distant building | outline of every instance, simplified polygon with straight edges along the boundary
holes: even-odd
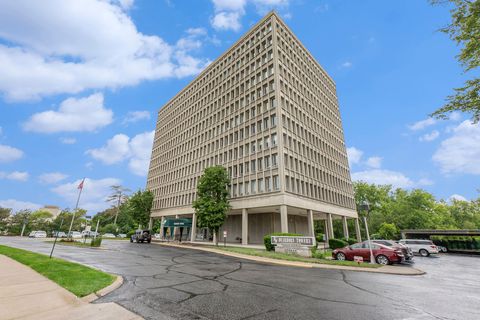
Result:
[[[326,220],[326,237],[333,237],[333,219],[342,219],[344,236],[348,237],[347,219],[355,219],[357,234],[359,227],[335,84],[332,79],[280,18],[273,11],[255,25],[230,48],[212,63],[194,80],[163,106],[159,111],[147,183],[147,187],[154,195],[152,218],[161,218],[162,222],[174,218],[191,219],[191,240],[200,239],[196,235],[205,234],[205,230],[196,230],[192,203],[195,199],[197,183],[205,168],[217,165],[227,168],[231,181],[230,195],[232,208],[223,229],[227,231],[227,242],[262,243],[264,235],[273,232],[289,232],[314,235],[314,220]]]
[[[51,205],[45,205],[45,206],[39,209],[39,211],[44,211],[48,212],[52,214],[52,219],[54,219],[60,214],[62,210],[61,211],[60,207]]]

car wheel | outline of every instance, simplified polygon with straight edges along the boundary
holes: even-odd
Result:
[[[386,256],[382,255],[378,255],[376,258],[376,262],[379,264],[384,265],[388,265],[390,262],[388,258]]]
[[[429,256],[429,252],[428,251],[424,249],[420,249],[419,252],[419,253],[422,257],[426,257]]]
[[[448,248],[447,247],[443,247],[442,250],[443,253],[447,253],[448,252]]]
[[[346,259],[346,258],[345,254],[340,252],[341,253],[337,253],[336,258],[336,260],[343,261],[347,260]]]

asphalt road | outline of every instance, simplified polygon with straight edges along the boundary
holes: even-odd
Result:
[[[105,250],[57,245],[55,256],[81,263],[124,276],[125,281],[123,286],[97,301],[97,303],[113,301],[148,319],[226,319],[230,320],[253,319],[400,319],[441,319],[480,320],[480,257],[446,255],[426,258],[416,257],[415,266],[428,272],[421,276],[403,276],[332,270],[299,268],[270,265],[194,250],[165,247],[153,244],[131,244],[125,241],[104,241]],[[48,254],[52,245],[39,239],[27,239],[0,237],[0,243]]]

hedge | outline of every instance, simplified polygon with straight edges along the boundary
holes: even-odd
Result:
[[[342,237],[344,238],[339,239],[348,243],[348,245],[350,245],[354,244],[358,242],[356,239],[352,238],[346,238]]]
[[[97,238],[92,238],[91,243],[90,242],[91,247],[100,247],[102,240],[102,238],[100,237],[95,237]]]
[[[329,242],[329,248],[333,250],[338,248],[342,248],[349,245],[348,242],[344,241],[344,240],[332,238],[333,239],[329,239],[328,244]]]
[[[324,234],[322,233],[317,233],[316,235],[316,239],[317,243],[319,242],[323,242],[324,240],[323,241]]]
[[[437,245],[443,246],[450,250],[475,250],[480,251],[480,237],[476,236],[431,236],[430,239]]]
[[[275,245],[272,245],[271,240],[271,236],[302,236],[302,234],[288,233],[273,233],[264,236],[264,244],[267,252],[268,251],[274,251]]]

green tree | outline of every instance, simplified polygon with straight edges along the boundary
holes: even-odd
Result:
[[[6,229],[9,217],[10,217],[11,213],[12,210],[9,208],[4,208],[0,207],[0,231],[4,231]]]
[[[51,213],[47,211],[38,210],[33,212],[30,216],[30,225],[32,230],[41,230],[46,231],[48,235],[52,230],[52,215]]]
[[[150,217],[152,205],[153,205],[153,193],[148,190],[143,191],[139,190],[131,196],[126,204],[132,218],[135,223],[140,225],[145,228],[148,225]]]
[[[25,226],[24,235],[28,235],[29,232],[32,231],[30,221],[30,217],[32,213],[30,210],[26,209],[18,211],[15,215],[14,213],[10,224],[8,228],[9,233],[17,235],[20,235],[24,224],[25,222]]]
[[[430,0],[434,4],[452,4],[454,7],[450,10],[452,18],[451,23],[439,31],[446,33],[447,35],[461,47],[459,55],[457,57],[465,72],[476,70],[480,65],[480,0]],[[466,82],[464,86],[456,89],[454,94],[447,97],[447,103],[442,107],[431,115],[438,118],[448,118],[448,114],[455,110],[472,114],[472,120],[477,123],[480,119],[480,78],[474,77]]]
[[[200,227],[209,228],[216,236],[216,245],[218,245],[218,234],[219,228],[223,225],[226,220],[228,211],[230,210],[229,198],[229,194],[228,190],[230,185],[230,179],[226,169],[221,166],[214,166],[205,169],[203,174],[198,181],[197,190],[197,199],[192,203],[197,217],[197,225]]]
[[[118,214],[119,216],[120,208],[121,204],[122,204],[128,200],[128,197],[126,193],[130,191],[131,190],[120,185],[113,185],[112,187],[111,185],[112,194],[107,198],[107,202],[111,202],[116,209],[115,215],[114,218],[114,224],[117,224]]]
[[[58,231],[68,232],[73,213],[70,209],[66,208],[66,209],[62,210],[60,214],[53,220],[53,226],[57,227],[61,226],[60,225],[63,218],[63,223],[62,228]],[[86,222],[85,216],[86,214],[86,210],[82,209],[77,209],[74,220],[72,228],[72,231],[82,231],[82,227]]]
[[[398,238],[398,230],[396,226],[394,224],[388,223],[383,222],[380,226],[377,232],[378,236],[382,239],[394,239]]]

